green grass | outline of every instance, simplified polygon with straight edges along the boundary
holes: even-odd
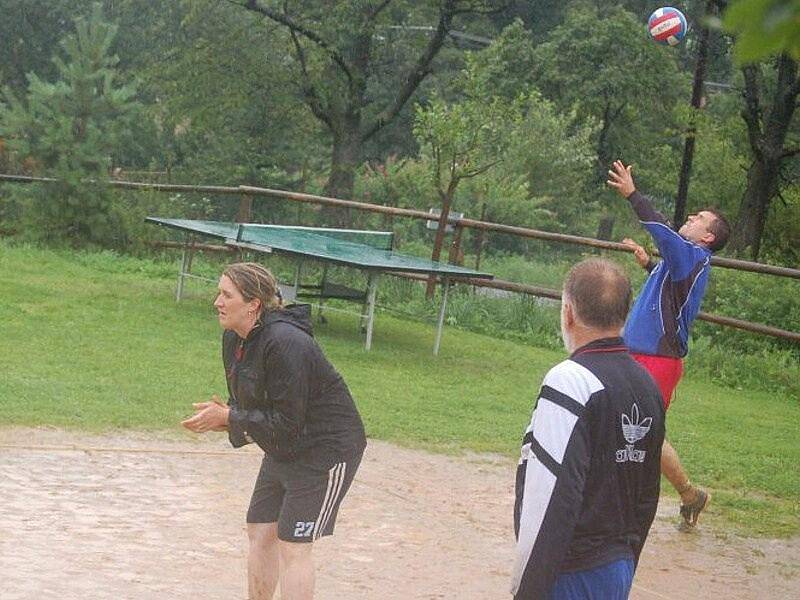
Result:
[[[143,261],[104,253],[88,255],[0,244],[0,353],[3,377],[0,387],[0,407],[5,425],[46,425],[94,431],[122,428],[160,430],[166,435],[182,435],[177,422],[190,412],[190,404],[225,390],[219,354],[220,332],[211,307],[212,286],[192,283],[190,298],[177,305],[173,297],[177,261]],[[372,352],[365,352],[354,317],[329,312],[329,323],[317,326],[318,340],[351,387],[371,437],[442,452],[479,451],[515,455],[542,377],[565,354],[447,327],[438,359],[431,357],[434,326],[378,314]],[[800,448],[798,430],[800,407],[796,399],[751,389],[735,390],[717,386],[690,371],[669,414],[669,434],[694,480],[710,487],[714,495],[709,519],[725,529],[753,535],[784,536],[800,534]]]

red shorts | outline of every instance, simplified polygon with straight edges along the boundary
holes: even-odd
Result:
[[[657,384],[661,392],[665,410],[668,409],[671,400],[675,389],[683,373],[682,359],[673,357],[639,354],[631,352],[631,356],[645,368],[650,374]]]

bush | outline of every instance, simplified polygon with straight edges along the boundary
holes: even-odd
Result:
[[[737,389],[752,388],[765,390],[781,394],[785,394],[796,402],[800,399],[800,356],[797,351],[766,347],[756,348],[750,351],[743,351],[724,339],[731,330],[727,328],[714,336],[694,335],[686,363],[687,373],[707,375],[712,381]],[[750,333],[751,340],[755,346],[755,336]]]
[[[702,310],[725,316],[767,325],[790,331],[800,332],[800,304],[797,300],[798,282],[782,277],[737,271],[717,267],[713,269],[707,294]],[[745,352],[756,352],[762,349],[793,349],[797,352],[797,345],[790,342],[726,328],[711,327],[702,322],[699,327],[699,332],[738,351]],[[764,289],[768,289],[769,293],[758,293]]]
[[[697,320],[694,324],[686,366],[688,373],[704,375],[716,382],[735,388],[749,387],[775,392],[796,400],[800,399],[800,350],[794,343]],[[560,336],[558,305],[552,301],[528,296],[457,286],[450,292],[446,324],[499,338],[525,342],[539,347],[557,350],[563,348]],[[800,305],[796,300],[796,282],[767,276],[715,268],[703,309],[708,312],[775,326],[800,332]],[[558,289],[567,271],[577,259],[566,258],[555,254],[535,262],[516,256],[493,255],[487,258],[481,268],[503,279]],[[380,303],[409,317],[435,322],[439,302],[426,302],[422,284],[388,277],[381,283]],[[617,260],[630,268],[634,287],[638,290],[643,271],[629,261]],[[769,278],[770,295],[754,293],[766,283],[765,278]]]

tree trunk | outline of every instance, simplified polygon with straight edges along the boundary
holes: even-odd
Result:
[[[343,53],[343,58],[348,59],[349,81],[346,93],[340,98],[330,101],[329,106],[330,127],[334,134],[331,156],[330,176],[325,188],[325,195],[348,200],[353,200],[355,173],[360,163],[364,133],[362,129],[362,110],[368,103],[365,97],[373,34],[372,20],[374,15],[369,16],[371,9],[365,8],[364,21],[353,38],[353,46]],[[334,208],[329,215],[339,227],[352,228],[352,216],[349,208]]]
[[[608,103],[604,110],[601,126],[598,136],[597,147],[596,179],[599,184],[603,184],[608,178],[608,171],[611,165],[613,159],[610,146],[608,142],[609,131],[612,124],[611,107]]]
[[[602,240],[611,240],[615,223],[615,216],[612,214],[605,214],[600,218],[596,238]]]
[[[335,134],[332,147],[330,176],[324,189],[324,195],[336,198],[349,200],[353,199],[355,172],[359,163],[361,143],[357,121],[348,123],[340,134]],[[351,227],[350,209],[338,207],[327,207],[323,212],[329,224],[341,227]]]
[[[459,225],[455,225],[455,231],[448,255],[448,263],[459,266],[463,266],[464,260],[464,254],[461,248],[461,243],[463,231],[463,227]]]
[[[240,198],[240,202],[235,221],[238,223],[246,223],[250,222],[252,215],[252,209],[253,201],[252,196],[246,195],[242,195]]]
[[[778,173],[777,165],[773,162],[769,161],[765,164],[760,161],[754,161],[748,171],[747,185],[731,238],[731,249],[738,253],[742,253],[749,247],[752,259],[757,261],[761,248],[761,242],[766,222],[769,205],[777,187]]]
[[[596,179],[599,184],[604,184],[608,177],[608,170],[610,169],[612,161],[616,158],[613,154],[613,149],[608,139],[611,126],[624,107],[624,105],[614,110],[609,102],[604,109],[600,131],[598,136],[597,147]],[[615,222],[615,216],[607,212],[601,218],[598,225],[597,235],[597,239],[610,240],[612,235]]]
[[[693,112],[686,136],[673,219],[673,226],[678,229],[686,217],[686,205],[696,139],[696,112],[702,108],[703,82],[705,75],[707,59],[709,35],[709,27],[702,27],[697,52],[697,60],[694,75],[691,105]],[[706,4],[705,13],[707,17],[713,16],[714,2],[709,0]]]
[[[440,192],[440,196],[442,200],[442,206],[433,248],[431,260],[435,262],[439,261],[441,251],[443,244],[451,206],[457,184],[457,180],[454,177],[451,181],[446,192]],[[428,279],[426,290],[426,298],[430,300],[433,296],[435,288],[436,279],[436,275],[430,275]]]

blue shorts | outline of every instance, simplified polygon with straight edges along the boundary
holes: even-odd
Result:
[[[622,559],[588,570],[564,573],[559,574],[547,600],[627,600],[631,589],[634,573],[634,562],[630,559]]]

